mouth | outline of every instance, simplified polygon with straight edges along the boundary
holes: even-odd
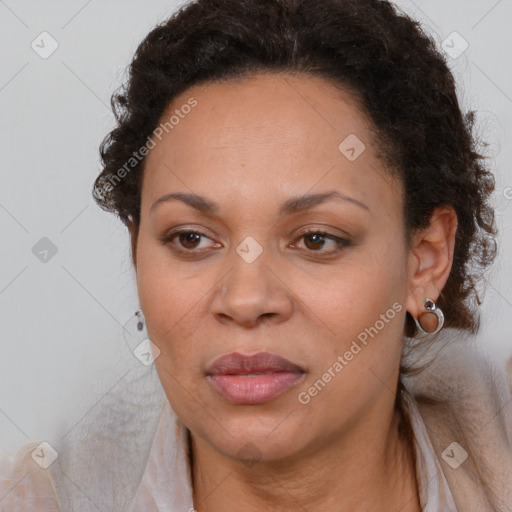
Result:
[[[306,373],[303,368],[276,354],[263,352],[248,356],[235,352],[218,358],[206,371],[206,377],[215,391],[231,403],[252,405],[265,403],[280,395],[303,380]]]

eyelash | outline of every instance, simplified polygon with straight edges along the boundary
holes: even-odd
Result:
[[[333,251],[311,250],[305,250],[313,254],[317,253],[321,253],[326,256],[330,256],[338,252],[340,252],[345,248],[351,245],[351,242],[347,239],[341,238],[321,230],[309,230],[300,234],[296,240],[301,239],[309,235],[315,234],[336,242],[338,246],[338,249]],[[162,239],[162,243],[166,245],[173,241],[177,237],[182,234],[195,234],[205,238],[210,238],[200,232],[192,229],[183,229],[170,234]],[[182,249],[176,248],[175,251],[182,254],[195,255],[199,253],[199,251],[192,249]]]

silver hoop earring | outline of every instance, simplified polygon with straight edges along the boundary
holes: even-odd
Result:
[[[414,319],[418,328],[426,334],[436,334],[441,330],[444,324],[444,314],[433,299],[427,298],[425,299],[424,308],[426,310],[419,315],[418,319]],[[436,317],[435,324],[433,324],[434,316]]]

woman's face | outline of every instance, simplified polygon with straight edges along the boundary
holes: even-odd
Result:
[[[177,97],[161,121],[176,117],[159,134],[147,157],[142,193],[141,220],[135,251],[139,297],[151,340],[161,351],[155,362],[163,388],[174,410],[198,442],[231,458],[272,460],[295,457],[323,448],[333,439],[365,425],[359,434],[368,436],[368,426],[377,429],[394,402],[402,347],[405,303],[410,285],[408,275],[408,251],[404,236],[401,189],[378,160],[367,121],[349,95],[319,78],[282,74],[256,75],[245,81],[194,86]],[[169,194],[180,194],[182,199],[163,199]],[[217,364],[220,357],[232,354]],[[243,357],[260,354],[254,359]]]

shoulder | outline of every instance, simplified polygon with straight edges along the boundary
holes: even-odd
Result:
[[[510,389],[512,362],[497,359],[484,349],[484,345],[469,337],[456,338],[447,333],[425,361],[432,361],[422,372],[404,378],[404,384],[415,400],[436,454],[439,460],[458,509],[463,510],[490,510],[503,511],[502,503],[512,503],[512,489],[510,485],[512,478],[512,393]]]
[[[46,470],[41,465],[36,462],[40,449],[41,441],[30,441],[21,447],[15,455],[0,454],[0,512],[31,512],[35,510],[42,512],[59,512],[58,505],[54,490]]]
[[[409,376],[404,380],[409,388],[418,399],[423,398],[430,401],[450,403],[455,407],[469,401],[473,402],[477,399],[481,399],[488,404],[503,405],[509,402],[512,397],[512,357],[508,359],[506,363],[498,360],[485,351],[484,346],[471,337],[457,337],[456,333],[450,333],[433,346],[431,350],[421,359],[420,364],[427,363],[425,369],[416,375]]]

